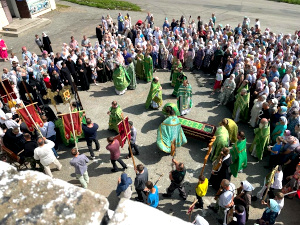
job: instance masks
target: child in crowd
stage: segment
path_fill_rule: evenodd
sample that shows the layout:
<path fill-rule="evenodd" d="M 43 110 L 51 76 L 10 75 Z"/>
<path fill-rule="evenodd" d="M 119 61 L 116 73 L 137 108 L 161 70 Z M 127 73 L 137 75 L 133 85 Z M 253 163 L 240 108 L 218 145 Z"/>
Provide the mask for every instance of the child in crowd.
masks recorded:
<path fill-rule="evenodd" d="M 206 195 L 208 187 L 208 179 L 206 178 L 202 175 L 201 176 L 200 174 L 199 179 L 196 189 L 196 196 L 198 200 L 198 201 L 195 205 L 196 209 L 197 208 L 203 209 L 203 202 L 202 197 Z"/>
<path fill-rule="evenodd" d="M 210 94 L 212 95 L 216 92 L 214 91 L 221 89 L 221 86 L 223 78 L 223 73 L 222 69 L 218 69 L 217 73 L 216 74 L 216 78 L 215 83 L 213 88 L 213 92 Z"/>
<path fill-rule="evenodd" d="M 277 165 L 278 157 L 278 155 L 281 149 L 283 140 L 283 137 L 279 136 L 276 139 L 276 143 L 271 149 L 271 146 L 268 147 L 268 151 L 270 151 L 271 152 L 269 161 L 269 165 L 268 168 L 272 168 Z"/>
<path fill-rule="evenodd" d="M 246 214 L 245 207 L 241 205 L 236 205 L 234 209 L 235 209 L 235 211 L 233 215 L 233 221 L 228 225 L 245 225 L 246 223 Z"/>

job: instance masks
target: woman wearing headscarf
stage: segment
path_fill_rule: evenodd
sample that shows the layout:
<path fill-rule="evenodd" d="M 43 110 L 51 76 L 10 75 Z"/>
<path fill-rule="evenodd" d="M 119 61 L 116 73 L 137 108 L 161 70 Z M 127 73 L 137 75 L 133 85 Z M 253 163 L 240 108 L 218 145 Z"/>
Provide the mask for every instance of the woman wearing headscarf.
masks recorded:
<path fill-rule="evenodd" d="M 43 32 L 42 35 L 43 49 L 47 51 L 49 55 L 52 51 L 53 52 L 50 39 L 49 38 L 46 33 Z"/>
<path fill-rule="evenodd" d="M 297 136 L 296 132 L 295 131 L 295 126 L 299 124 L 300 124 L 300 120 L 299 111 L 293 111 L 291 115 L 288 119 L 288 124 L 287 129 L 291 131 L 291 135 L 293 136 Z"/>
<path fill-rule="evenodd" d="M 190 44 L 188 50 L 186 54 L 186 58 L 185 65 L 187 69 L 188 70 L 192 69 L 193 65 L 193 61 L 195 56 L 195 49 L 194 51 L 193 46 L 194 45 Z"/>
<path fill-rule="evenodd" d="M 226 105 L 230 99 L 232 94 L 236 87 L 235 80 L 234 82 L 235 75 L 233 74 L 231 74 L 229 78 L 226 79 L 224 83 L 222 89 L 221 87 L 221 92 L 219 96 L 218 96 L 220 103 L 217 105 Z"/>
<path fill-rule="evenodd" d="M 282 116 L 281 115 L 279 122 L 277 122 L 275 127 L 271 135 L 272 142 L 274 143 L 276 142 L 276 138 L 279 136 L 283 136 L 284 131 L 287 129 L 287 121 L 286 117 Z"/>
<path fill-rule="evenodd" d="M 285 105 L 287 105 L 286 102 L 286 89 L 284 88 L 280 88 L 277 92 L 275 96 L 277 98 L 279 105 L 287 106 Z"/>
<path fill-rule="evenodd" d="M 251 204 L 252 190 L 253 192 L 254 188 L 247 180 L 241 182 L 241 186 L 237 189 L 237 195 L 234 200 L 235 205 L 241 205 L 245 207 L 246 211 L 246 221 L 248 221 L 249 213 L 249 208 Z"/>
<path fill-rule="evenodd" d="M 201 68 L 203 61 L 203 60 L 205 56 L 204 45 L 202 44 L 199 45 L 199 49 L 196 53 L 195 60 L 195 65 L 198 70 Z"/>
<path fill-rule="evenodd" d="M 276 219 L 278 215 L 279 210 L 280 212 L 280 207 L 278 203 L 273 199 L 269 199 L 267 202 L 267 203 L 263 201 L 262 204 L 267 204 L 268 207 L 265 210 L 262 216 L 258 221 L 259 224 L 267 224 L 271 225 L 275 224 Z"/>
<path fill-rule="evenodd" d="M 218 69 L 221 67 L 222 59 L 224 55 L 224 53 L 221 47 L 222 46 L 217 45 L 217 48 L 212 58 L 211 68 L 212 70 L 212 74 L 216 74 Z"/>
<path fill-rule="evenodd" d="M 212 59 L 214 55 L 214 51 L 212 47 L 212 43 L 210 40 L 207 45 L 207 48 L 205 52 L 205 56 L 203 62 L 203 69 L 204 73 L 208 73 L 208 74 L 210 73 L 211 59 Z"/>
<path fill-rule="evenodd" d="M 118 185 L 116 191 L 117 196 L 121 199 L 122 198 L 130 199 L 132 194 L 131 183 L 132 185 L 132 179 L 129 177 L 128 177 L 126 173 L 122 173 L 121 177 L 119 177 L 118 181 Z"/>
<path fill-rule="evenodd" d="M 290 93 L 288 97 L 286 99 L 287 107 L 288 109 L 292 107 L 293 103 L 294 102 L 296 98 L 296 94 L 294 93 Z"/>
<path fill-rule="evenodd" d="M 295 102 L 294 100 L 290 108 L 288 108 L 286 116 L 288 119 L 292 114 L 292 112 L 297 111 L 299 111 L 299 102 L 295 100 Z"/>

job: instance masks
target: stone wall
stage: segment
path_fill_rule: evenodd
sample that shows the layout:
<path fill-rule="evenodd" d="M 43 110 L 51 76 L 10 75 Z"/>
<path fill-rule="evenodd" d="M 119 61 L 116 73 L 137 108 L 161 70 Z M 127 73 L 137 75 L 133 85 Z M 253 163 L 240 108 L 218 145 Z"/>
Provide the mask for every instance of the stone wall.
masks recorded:
<path fill-rule="evenodd" d="M 190 224 L 178 218 L 168 215 L 161 211 L 150 207 L 145 204 L 124 199 L 121 200 L 115 212 L 108 209 L 109 203 L 107 199 L 103 196 L 88 190 L 80 188 L 59 179 L 52 179 L 48 176 L 42 173 L 28 170 L 19 172 L 12 166 L 0 160 L 0 224 L 61 224 L 80 225 L 89 224 L 114 225 L 118 224 L 127 225 L 137 225 L 172 224 L 181 225 Z"/>

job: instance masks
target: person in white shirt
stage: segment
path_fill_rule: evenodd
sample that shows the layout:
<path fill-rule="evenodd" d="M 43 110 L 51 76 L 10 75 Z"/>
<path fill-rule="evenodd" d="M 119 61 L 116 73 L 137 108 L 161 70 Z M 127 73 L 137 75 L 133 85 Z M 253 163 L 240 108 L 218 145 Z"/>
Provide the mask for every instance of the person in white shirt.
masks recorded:
<path fill-rule="evenodd" d="M 275 194 L 280 191 L 282 190 L 282 185 L 283 175 L 282 168 L 279 164 L 278 169 L 277 171 L 276 171 L 273 184 L 271 186 L 269 193 L 269 198 L 275 198 Z"/>
<path fill-rule="evenodd" d="M 43 138 L 39 137 L 37 141 L 38 146 L 34 151 L 34 159 L 36 160 L 40 160 L 40 163 L 44 166 L 44 170 L 46 174 L 50 176 L 52 178 L 53 176 L 50 167 L 51 164 L 54 164 L 58 170 L 61 170 L 62 166 L 53 153 L 52 148 L 53 148 L 55 144 L 51 141 L 46 139 L 47 138 Z"/>
<path fill-rule="evenodd" d="M 19 131 L 19 133 L 23 134 L 22 133 L 20 130 L 20 125 L 22 121 L 19 118 L 15 120 L 13 119 L 12 118 L 12 113 L 6 113 L 5 116 L 6 120 L 5 121 L 5 125 L 7 128 L 8 129 L 18 127 Z"/>
<path fill-rule="evenodd" d="M 51 121 L 48 122 L 48 118 L 45 116 L 41 116 L 42 122 L 43 120 L 44 125 L 43 127 L 39 127 L 39 129 L 44 137 L 49 140 L 53 141 L 55 143 L 55 147 L 52 149 L 54 154 L 58 159 L 59 157 L 56 151 L 58 149 L 56 143 L 56 137 L 55 124 Z"/>
<path fill-rule="evenodd" d="M 221 224 L 225 224 L 222 222 L 226 221 L 226 216 L 227 212 L 230 208 L 234 206 L 234 201 L 233 201 L 235 193 L 235 185 L 228 180 L 227 179 L 223 179 L 221 183 L 220 188 L 218 191 L 218 194 L 221 193 L 220 195 L 216 195 L 215 198 L 216 200 L 217 198 L 217 205 L 216 203 L 215 207 L 209 206 L 208 208 L 212 209 L 214 212 L 218 212 L 220 219 L 218 220 Z M 226 215 L 225 213 L 226 211 Z"/>

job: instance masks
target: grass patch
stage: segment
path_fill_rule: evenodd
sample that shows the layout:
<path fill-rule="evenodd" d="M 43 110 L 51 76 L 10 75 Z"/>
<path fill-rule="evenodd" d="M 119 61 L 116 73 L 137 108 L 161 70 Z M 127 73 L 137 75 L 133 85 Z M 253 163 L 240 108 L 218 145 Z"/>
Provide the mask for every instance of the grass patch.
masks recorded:
<path fill-rule="evenodd" d="M 71 6 L 59 4 L 56 4 L 56 6 L 58 9 L 69 8 Z"/>
<path fill-rule="evenodd" d="M 296 4 L 300 5 L 300 0 L 270 0 L 268 1 L 282 2 L 292 4 Z"/>
<path fill-rule="evenodd" d="M 107 9 L 116 10 L 114 9 L 120 10 L 139 11 L 141 11 L 141 8 L 135 4 L 126 1 L 110 0 L 63 0 L 66 1 L 74 3 L 81 5 L 85 5 L 87 6 L 100 8 Z"/>

